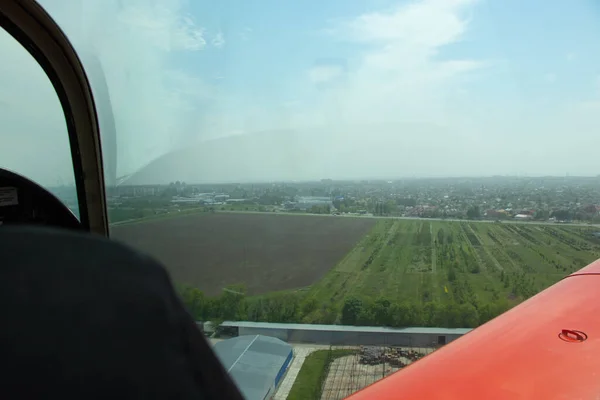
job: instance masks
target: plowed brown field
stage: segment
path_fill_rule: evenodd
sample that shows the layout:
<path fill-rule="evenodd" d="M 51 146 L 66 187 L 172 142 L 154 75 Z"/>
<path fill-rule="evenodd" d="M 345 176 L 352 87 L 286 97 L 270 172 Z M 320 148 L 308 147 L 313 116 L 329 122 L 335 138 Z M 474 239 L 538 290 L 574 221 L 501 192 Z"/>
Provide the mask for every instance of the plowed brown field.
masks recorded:
<path fill-rule="evenodd" d="M 371 219 L 321 216 L 231 213 L 190 215 L 111 227 L 111 236 L 153 256 L 165 264 L 175 282 L 188 284 L 199 288 L 209 295 L 219 294 L 222 288 L 230 284 L 245 283 L 249 295 L 308 286 L 323 277 L 328 270 L 335 266 L 370 229 L 377 220 Z"/>

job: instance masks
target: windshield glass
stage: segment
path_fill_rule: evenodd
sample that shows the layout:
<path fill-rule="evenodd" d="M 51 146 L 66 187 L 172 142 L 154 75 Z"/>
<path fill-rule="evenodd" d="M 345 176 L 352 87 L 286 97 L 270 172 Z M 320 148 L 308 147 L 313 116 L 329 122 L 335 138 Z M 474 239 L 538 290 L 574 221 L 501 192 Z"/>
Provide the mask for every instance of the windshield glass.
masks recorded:
<path fill-rule="evenodd" d="M 306 356 L 309 366 L 323 350 L 338 371 L 369 371 L 365 379 L 342 384 L 323 370 L 322 385 L 303 397 L 301 390 L 313 387 L 288 373 L 285 385 L 276 385 L 280 398 L 340 398 L 397 369 L 496 316 L 600 257 L 600 181 L 597 157 L 600 98 L 599 5 L 594 1 L 441 0 L 313 1 L 79 1 L 45 0 L 41 2 L 70 37 L 89 75 L 100 116 L 112 236 L 160 259 L 167 267 L 192 314 L 213 338 L 257 333 L 281 339 Z M 330 324 L 384 327 L 431 327 L 410 335 L 383 331 L 331 330 Z M 273 323 L 323 324 L 311 331 Z M 393 345 L 413 349 L 414 353 L 392 353 Z M 376 367 L 383 360 L 396 359 L 390 368 Z"/>
<path fill-rule="evenodd" d="M 31 180 L 49 190 L 71 209 L 75 215 L 79 216 L 76 190 L 74 184 L 74 173 L 65 118 L 59 99 L 50 81 L 43 70 L 26 49 L 4 30 L 0 28 L 0 51 L 7 62 L 0 62 L 0 77 L 1 81 L 0 92 L 0 168 L 7 169 Z"/>

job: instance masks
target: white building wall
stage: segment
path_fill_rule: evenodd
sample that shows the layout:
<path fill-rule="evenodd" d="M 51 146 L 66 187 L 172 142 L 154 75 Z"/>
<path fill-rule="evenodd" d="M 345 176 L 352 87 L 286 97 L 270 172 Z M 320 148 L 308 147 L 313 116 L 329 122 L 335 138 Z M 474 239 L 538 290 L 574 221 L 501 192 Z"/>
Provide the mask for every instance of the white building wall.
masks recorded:
<path fill-rule="evenodd" d="M 288 342 L 288 329 L 269 329 L 259 328 L 243 327 L 239 327 L 239 336 L 248 335 L 261 335 L 273 337 L 277 338 L 284 341 Z"/>
<path fill-rule="evenodd" d="M 390 346 L 423 347 L 430 347 L 438 344 L 442 335 L 446 344 L 462 336 L 454 334 L 431 334 L 387 333 L 387 334 L 367 332 L 337 331 L 307 330 L 239 327 L 239 335 L 261 335 L 275 337 L 286 342 L 299 343 L 307 343 L 325 345 L 367 345 Z"/>

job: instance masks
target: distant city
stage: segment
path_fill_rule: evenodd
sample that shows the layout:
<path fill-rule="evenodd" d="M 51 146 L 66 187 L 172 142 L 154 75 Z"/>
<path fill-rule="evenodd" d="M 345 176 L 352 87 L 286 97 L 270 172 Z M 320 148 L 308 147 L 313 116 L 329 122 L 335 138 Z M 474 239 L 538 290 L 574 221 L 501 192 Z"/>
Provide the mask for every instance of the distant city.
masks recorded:
<path fill-rule="evenodd" d="M 511 220 L 582 223 L 600 223 L 600 177 L 544 177 L 534 178 L 512 177 L 489 177 L 485 178 L 454 178 L 340 181 L 328 179 L 312 182 L 281 182 L 245 184 L 194 184 L 178 181 L 160 185 L 124 185 L 108 188 L 108 204 L 111 223 L 189 209 L 201 208 L 206 211 L 299 213 L 341 215 L 418 218 Z M 77 206 L 72 188 L 55 188 L 54 193 L 73 207 Z"/>

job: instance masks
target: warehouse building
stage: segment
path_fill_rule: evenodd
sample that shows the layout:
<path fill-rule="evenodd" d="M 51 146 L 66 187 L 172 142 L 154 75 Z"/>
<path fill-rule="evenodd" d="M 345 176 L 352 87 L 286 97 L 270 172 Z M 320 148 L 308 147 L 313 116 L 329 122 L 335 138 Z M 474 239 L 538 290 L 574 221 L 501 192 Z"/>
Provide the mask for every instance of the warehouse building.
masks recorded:
<path fill-rule="evenodd" d="M 290 203 L 293 208 L 301 210 L 308 210 L 315 206 L 319 207 L 322 206 L 332 206 L 332 202 L 331 198 L 327 197 L 307 196 L 302 196 L 304 197 L 299 197 L 295 203 Z"/>
<path fill-rule="evenodd" d="M 213 348 L 216 354 L 239 388 L 246 400 L 263 400 L 272 398 L 288 367 L 293 357 L 292 346 L 276 338 L 258 335 L 244 335 L 215 343 Z"/>
<path fill-rule="evenodd" d="M 278 338 L 286 342 L 340 345 L 378 345 L 416 347 L 428 347 L 442 345 L 450 342 L 471 331 L 471 329 L 453 328 L 428 328 L 424 327 L 396 328 L 357 326 L 306 324 L 292 324 L 234 321 L 227 321 L 220 325 L 220 329 L 224 329 L 235 335 L 264 335 Z"/>

